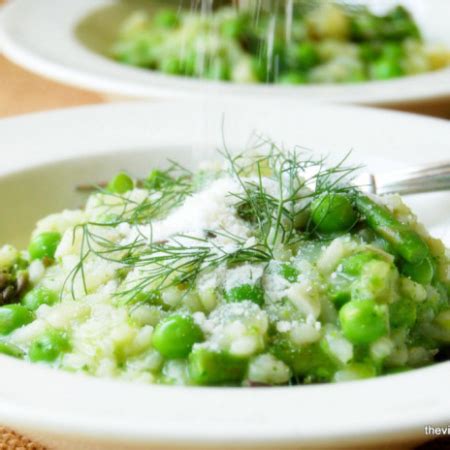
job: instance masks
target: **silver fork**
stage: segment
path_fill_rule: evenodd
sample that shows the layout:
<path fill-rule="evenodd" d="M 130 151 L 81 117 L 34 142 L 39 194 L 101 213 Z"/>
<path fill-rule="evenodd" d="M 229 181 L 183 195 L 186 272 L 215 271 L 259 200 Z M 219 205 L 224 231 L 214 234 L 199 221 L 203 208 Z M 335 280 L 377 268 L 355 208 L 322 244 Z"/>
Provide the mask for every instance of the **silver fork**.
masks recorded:
<path fill-rule="evenodd" d="M 450 160 L 440 162 L 411 168 L 404 170 L 381 174 L 362 173 L 354 178 L 353 184 L 358 187 L 364 192 L 381 195 L 396 193 L 403 195 L 450 190 Z"/>

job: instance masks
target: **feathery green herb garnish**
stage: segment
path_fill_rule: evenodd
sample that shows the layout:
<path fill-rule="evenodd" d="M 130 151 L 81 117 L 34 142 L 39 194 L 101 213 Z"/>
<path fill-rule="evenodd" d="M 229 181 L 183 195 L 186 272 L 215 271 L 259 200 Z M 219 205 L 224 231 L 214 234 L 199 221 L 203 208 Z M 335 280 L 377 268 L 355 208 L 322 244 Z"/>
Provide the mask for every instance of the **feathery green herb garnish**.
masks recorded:
<path fill-rule="evenodd" d="M 230 266 L 246 263 L 268 262 L 273 259 L 279 246 L 293 246 L 314 235 L 316 225 L 312 224 L 307 213 L 311 201 L 324 193 L 352 193 L 355 189 L 348 183 L 355 168 L 345 166 L 346 157 L 333 166 L 327 168 L 325 158 L 314 158 L 303 149 L 284 150 L 271 141 L 259 137 L 253 147 L 262 153 L 248 159 L 245 153 L 233 154 L 225 147 L 221 153 L 227 163 L 227 170 L 218 176 L 229 176 L 238 183 L 239 191 L 227 193 L 233 199 L 239 217 L 251 225 L 253 239 L 251 243 L 225 229 L 202 230 L 203 235 L 174 234 L 168 241 L 154 242 L 152 234 L 152 221 L 164 218 L 194 192 L 192 172 L 173 162 L 167 170 L 154 170 L 147 179 L 138 183 L 149 192 L 142 202 L 134 201 L 130 196 L 99 189 L 106 216 L 117 208 L 115 197 L 122 206 L 121 212 L 112 215 L 112 219 L 104 222 L 89 222 L 74 228 L 74 243 L 77 233 L 81 233 L 80 258 L 65 283 L 70 282 L 72 295 L 75 299 L 74 281 L 80 276 L 85 293 L 87 293 L 84 265 L 89 255 L 93 254 L 99 258 L 118 264 L 124 274 L 136 268 L 141 274 L 131 281 L 124 278 L 120 295 L 133 301 L 140 292 L 160 291 L 172 286 L 185 286 L 192 287 L 200 274 L 210 271 L 222 264 Z M 108 239 L 95 231 L 99 227 L 117 228 L 121 224 L 132 225 L 137 232 L 133 241 L 125 244 Z M 224 246 L 219 243 L 220 238 L 226 238 L 232 246 Z M 142 225 L 148 225 L 149 234 L 142 234 Z"/>

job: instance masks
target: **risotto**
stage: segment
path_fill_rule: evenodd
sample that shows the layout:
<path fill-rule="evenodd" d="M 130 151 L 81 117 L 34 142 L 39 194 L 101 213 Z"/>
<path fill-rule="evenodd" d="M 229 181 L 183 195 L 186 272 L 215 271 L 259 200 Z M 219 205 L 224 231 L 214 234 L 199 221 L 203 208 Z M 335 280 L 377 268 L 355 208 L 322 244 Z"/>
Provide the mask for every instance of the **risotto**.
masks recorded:
<path fill-rule="evenodd" d="M 355 380 L 412 369 L 443 359 L 450 342 L 449 261 L 443 242 L 431 237 L 398 195 L 379 197 L 364 193 L 351 183 L 353 169 L 340 164 L 328 167 L 323 162 L 298 151 L 280 152 L 274 145 L 270 150 L 232 155 L 224 151 L 224 164 L 212 163 L 193 173 L 173 162 L 164 169 L 153 169 L 146 179 L 135 179 L 121 171 L 108 184 L 92 192 L 84 208 L 52 214 L 37 223 L 27 250 L 21 251 L 7 244 L 0 251 L 0 353 L 71 371 L 149 383 L 192 385 L 280 385 Z"/>
<path fill-rule="evenodd" d="M 381 15 L 374 14 L 364 7 L 353 7 L 331 2 L 323 2 L 319 8 L 311 9 L 308 2 L 278 2 L 273 5 L 292 5 L 293 10 L 287 11 L 267 10 L 261 9 L 261 2 L 247 2 L 256 8 L 239 8 L 221 7 L 212 12 L 163 10 L 153 15 L 140 11 L 133 13 L 123 24 L 110 54 L 120 62 L 170 74 L 244 83 L 271 83 L 294 84 L 321 83 L 352 83 L 370 80 L 383 80 L 426 72 L 442 68 L 450 63 L 450 53 L 445 47 L 424 42 L 418 26 L 409 12 L 401 5 Z"/>

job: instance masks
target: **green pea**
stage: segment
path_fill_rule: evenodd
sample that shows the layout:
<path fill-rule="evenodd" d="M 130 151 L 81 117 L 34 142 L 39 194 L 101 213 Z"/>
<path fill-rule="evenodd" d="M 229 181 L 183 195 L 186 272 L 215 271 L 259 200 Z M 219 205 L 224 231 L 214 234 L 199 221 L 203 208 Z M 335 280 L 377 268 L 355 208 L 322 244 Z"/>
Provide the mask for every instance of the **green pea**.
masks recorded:
<path fill-rule="evenodd" d="M 357 217 L 351 201 L 348 195 L 337 193 L 333 193 L 329 194 L 326 194 L 315 199 L 311 205 L 311 218 L 316 227 L 319 232 L 328 233 L 347 231 L 355 224 Z"/>
<path fill-rule="evenodd" d="M 235 16 L 224 21 L 220 26 L 220 31 L 223 36 L 228 38 L 235 39 L 240 39 L 246 32 L 247 21 L 245 16 Z"/>
<path fill-rule="evenodd" d="M 414 281 L 421 284 L 426 285 L 430 284 L 433 279 L 434 275 L 434 265 L 430 257 L 424 259 L 420 262 L 415 264 L 406 262 L 401 265 L 401 273 L 409 277 Z"/>
<path fill-rule="evenodd" d="M 2 341 L 0 341 L 0 353 L 3 354 L 13 357 L 18 358 L 22 358 L 24 354 L 24 352 L 17 346 L 8 342 Z"/>
<path fill-rule="evenodd" d="M 224 297 L 229 302 L 239 302 L 249 300 L 261 306 L 264 302 L 264 292 L 262 288 L 257 285 L 244 284 L 239 286 L 234 287 L 229 290 L 225 292 Z"/>
<path fill-rule="evenodd" d="M 365 42 L 360 44 L 359 49 L 359 55 L 362 60 L 366 62 L 373 62 L 379 58 L 380 54 L 380 49 L 378 45 L 374 45 L 373 43 L 369 42 Z"/>
<path fill-rule="evenodd" d="M 230 80 L 231 75 L 231 71 L 229 63 L 223 59 L 219 58 L 214 58 L 208 66 L 204 74 L 205 78 L 213 80 Z"/>
<path fill-rule="evenodd" d="M 68 339 L 65 333 L 55 330 L 50 330 L 31 344 L 28 353 L 29 359 L 33 362 L 53 362 L 62 354 L 70 350 L 71 347 Z"/>
<path fill-rule="evenodd" d="M 116 59 L 121 62 L 130 65 L 149 68 L 155 68 L 158 58 L 154 49 L 160 45 L 159 38 L 154 35 L 148 35 L 146 32 L 137 37 L 133 38 L 134 39 L 123 40 L 115 44 L 113 50 L 113 54 Z"/>
<path fill-rule="evenodd" d="M 225 352 L 217 352 L 204 348 L 195 348 L 189 356 L 189 374 L 191 379 L 194 384 L 202 385 L 235 384 L 241 382 L 245 375 L 249 360 L 236 357 Z"/>
<path fill-rule="evenodd" d="M 400 43 L 394 42 L 389 42 L 385 44 L 384 44 L 381 50 L 384 58 L 394 61 L 399 61 L 402 57 L 404 53 L 403 49 Z"/>
<path fill-rule="evenodd" d="M 21 303 L 29 310 L 33 311 L 43 304 L 52 305 L 58 301 L 58 296 L 55 292 L 50 290 L 43 287 L 39 287 L 31 290 L 22 298 Z"/>
<path fill-rule="evenodd" d="M 0 334 L 5 335 L 9 334 L 16 329 L 21 327 L 33 321 L 34 316 L 28 309 L 21 305 L 15 304 L 0 307 Z"/>
<path fill-rule="evenodd" d="M 296 50 L 295 55 L 295 61 L 298 68 L 304 70 L 308 70 L 315 66 L 315 65 L 319 63 L 320 59 L 317 51 L 315 47 L 312 43 L 308 42 L 304 42 L 299 44 Z"/>
<path fill-rule="evenodd" d="M 299 272 L 296 268 L 289 264 L 284 263 L 280 265 L 280 274 L 288 281 L 293 282 L 291 283 L 296 282 L 298 278 Z"/>
<path fill-rule="evenodd" d="M 308 82 L 308 77 L 304 73 L 291 71 L 290 72 L 286 72 L 281 75 L 277 81 L 281 84 L 304 84 Z"/>
<path fill-rule="evenodd" d="M 386 58 L 382 58 L 372 64 L 370 72 L 371 72 L 372 78 L 379 80 L 384 80 L 398 77 L 403 76 L 404 72 L 400 65 L 398 61 L 392 59 Z"/>
<path fill-rule="evenodd" d="M 267 66 L 267 62 L 265 58 L 253 57 L 251 65 L 253 74 L 259 82 L 266 83 L 270 82 L 271 81 L 271 77 Z"/>
<path fill-rule="evenodd" d="M 173 178 L 165 172 L 157 169 L 153 169 L 150 173 L 146 180 L 145 179 L 145 184 L 148 189 L 156 190 L 160 190 L 164 186 L 173 183 Z"/>
<path fill-rule="evenodd" d="M 57 248 L 61 240 L 61 234 L 57 232 L 43 232 L 32 239 L 28 247 L 28 251 L 32 260 L 41 259 L 45 257 L 49 258 L 53 258 L 55 254 Z"/>
<path fill-rule="evenodd" d="M 171 359 L 184 358 L 190 353 L 194 344 L 203 340 L 203 334 L 199 326 L 196 324 L 191 316 L 173 315 L 162 320 L 155 329 L 153 336 L 153 346 L 165 357 Z"/>
<path fill-rule="evenodd" d="M 387 333 L 387 317 L 385 305 L 379 305 L 371 300 L 352 300 L 344 305 L 339 312 L 339 317 L 343 333 L 345 337 L 355 344 L 368 344 L 373 342 Z"/>
<path fill-rule="evenodd" d="M 342 272 L 354 276 L 358 276 L 361 274 L 364 267 L 367 263 L 373 260 L 377 260 L 381 259 L 380 255 L 370 251 L 363 251 L 353 255 L 347 257 L 341 261 Z"/>
<path fill-rule="evenodd" d="M 389 318 L 391 326 L 395 328 L 401 327 L 405 327 L 410 328 L 415 324 L 417 317 L 417 304 L 413 300 L 407 299 L 401 299 L 389 305 Z"/>
<path fill-rule="evenodd" d="M 175 28 L 179 25 L 180 21 L 177 12 L 169 9 L 163 9 L 157 13 L 154 17 L 154 24 L 162 28 L 166 28 L 168 29 Z"/>
<path fill-rule="evenodd" d="M 315 381 L 330 381 L 336 369 L 336 361 L 325 351 L 324 346 L 319 343 L 315 343 L 299 346 L 296 345 L 284 335 L 276 335 L 273 340 L 269 352 L 289 366 L 295 375 L 303 377 L 310 377 Z"/>
<path fill-rule="evenodd" d="M 123 194 L 128 191 L 132 190 L 134 187 L 134 183 L 132 179 L 124 172 L 120 172 L 109 182 L 107 187 L 110 192 L 117 194 Z"/>
<path fill-rule="evenodd" d="M 183 68 L 182 63 L 179 57 L 171 56 L 167 56 L 161 60 L 160 63 L 160 70 L 165 73 L 173 75 L 182 75 L 183 73 Z"/>
<path fill-rule="evenodd" d="M 182 60 L 181 60 L 183 75 L 190 76 L 194 76 L 198 71 L 199 67 L 197 62 L 198 56 L 195 52 L 189 52 L 183 56 Z"/>

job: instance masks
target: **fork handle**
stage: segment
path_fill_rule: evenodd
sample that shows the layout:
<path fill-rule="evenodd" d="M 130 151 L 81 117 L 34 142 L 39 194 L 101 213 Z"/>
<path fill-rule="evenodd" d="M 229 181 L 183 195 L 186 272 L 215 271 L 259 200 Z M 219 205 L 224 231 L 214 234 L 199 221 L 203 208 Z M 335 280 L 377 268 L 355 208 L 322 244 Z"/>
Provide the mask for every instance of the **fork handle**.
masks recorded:
<path fill-rule="evenodd" d="M 426 165 L 384 175 L 377 176 L 375 179 L 375 189 L 378 194 L 382 194 L 397 193 L 403 195 L 436 191 L 450 190 L 450 161 L 443 161 L 443 162 Z"/>

